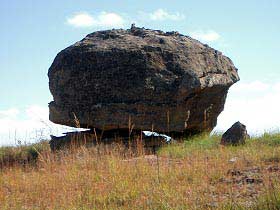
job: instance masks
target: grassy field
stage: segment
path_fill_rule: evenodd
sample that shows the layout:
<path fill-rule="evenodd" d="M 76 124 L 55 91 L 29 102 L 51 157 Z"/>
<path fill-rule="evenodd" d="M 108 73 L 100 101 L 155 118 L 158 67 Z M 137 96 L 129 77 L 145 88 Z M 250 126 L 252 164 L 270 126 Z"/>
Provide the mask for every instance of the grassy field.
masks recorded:
<path fill-rule="evenodd" d="M 233 147 L 226 147 L 219 145 L 220 136 L 216 135 L 210 137 L 206 135 L 196 136 L 183 142 L 171 144 L 162 148 L 154 155 L 145 155 L 140 147 L 136 154 L 118 145 L 106 146 L 99 146 L 92 148 L 82 148 L 61 152 L 55 154 L 50 152 L 46 141 L 35 145 L 12 148 L 0 148 L 0 209 L 63 209 L 67 210 L 76 209 L 260 209 L 280 209 L 280 133 L 275 134 L 266 134 L 260 137 L 248 140 L 245 145 Z"/>

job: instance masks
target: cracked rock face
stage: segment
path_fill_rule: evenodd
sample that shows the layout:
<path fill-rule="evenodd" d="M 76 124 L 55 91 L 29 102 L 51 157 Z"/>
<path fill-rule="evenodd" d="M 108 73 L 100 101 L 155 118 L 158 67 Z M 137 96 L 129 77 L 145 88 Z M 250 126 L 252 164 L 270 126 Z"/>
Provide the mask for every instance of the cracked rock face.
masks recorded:
<path fill-rule="evenodd" d="M 49 105 L 50 115 L 50 121 L 64 125 L 75 126 L 75 119 L 79 120 L 81 126 L 95 128 L 103 130 L 122 129 L 132 128 L 138 130 L 152 130 L 162 132 L 196 132 L 209 131 L 215 127 L 218 116 L 223 109 L 229 87 L 239 80 L 237 70 L 230 59 L 220 52 L 189 37 L 175 32 L 165 32 L 133 27 L 127 30 L 114 30 L 100 31 L 89 34 L 82 40 L 58 53 L 48 72 L 50 90 L 54 99 Z"/>

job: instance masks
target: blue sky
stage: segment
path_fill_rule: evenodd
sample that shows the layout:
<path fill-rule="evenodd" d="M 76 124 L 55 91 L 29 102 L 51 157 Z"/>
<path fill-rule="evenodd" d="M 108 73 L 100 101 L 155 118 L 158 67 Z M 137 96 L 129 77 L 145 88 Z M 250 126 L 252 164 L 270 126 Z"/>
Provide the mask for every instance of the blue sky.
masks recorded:
<path fill-rule="evenodd" d="M 19 130 L 29 132 L 28 126 L 39 127 L 38 118 L 47 121 L 47 105 L 52 99 L 48 86 L 47 71 L 57 53 L 66 47 L 74 43 L 93 31 L 114 28 L 129 28 L 131 23 L 135 22 L 137 26 L 168 31 L 176 31 L 193 37 L 221 51 L 232 59 L 239 71 L 241 81 L 230 91 L 225 111 L 219 118 L 219 123 L 217 129 L 224 129 L 235 121 L 240 119 L 248 123 L 248 127 L 253 131 L 280 126 L 280 112 L 278 111 L 280 94 L 280 61 L 279 57 L 280 47 L 280 1 L 272 0 L 200 1 L 196 0 L 150 1 L 145 0 L 137 1 L 128 0 L 124 1 L 60 0 L 37 1 L 23 0 L 1 0 L 0 13 L 0 21 L 1 29 L 0 38 L 1 42 L 0 61 L 0 128 L 0 144 L 6 141 L 8 131 Z"/>

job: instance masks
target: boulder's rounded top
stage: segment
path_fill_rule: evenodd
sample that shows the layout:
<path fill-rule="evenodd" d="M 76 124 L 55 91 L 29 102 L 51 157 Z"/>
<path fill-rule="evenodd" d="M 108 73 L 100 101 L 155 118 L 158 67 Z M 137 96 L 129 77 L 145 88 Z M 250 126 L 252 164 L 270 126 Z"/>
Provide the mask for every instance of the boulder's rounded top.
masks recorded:
<path fill-rule="evenodd" d="M 220 54 L 222 53 L 211 48 L 206 44 L 204 44 L 188 36 L 183 35 L 176 31 L 166 32 L 159 30 L 155 30 L 137 27 L 133 24 L 130 29 L 117 29 L 98 31 L 88 34 L 85 38 L 71 46 L 74 47 L 88 47 L 89 50 L 98 50 L 102 49 L 106 50 L 119 49 L 142 49 L 148 46 L 157 48 L 162 50 L 181 51 L 186 49 L 190 49 L 198 53 L 207 50 L 214 51 Z"/>

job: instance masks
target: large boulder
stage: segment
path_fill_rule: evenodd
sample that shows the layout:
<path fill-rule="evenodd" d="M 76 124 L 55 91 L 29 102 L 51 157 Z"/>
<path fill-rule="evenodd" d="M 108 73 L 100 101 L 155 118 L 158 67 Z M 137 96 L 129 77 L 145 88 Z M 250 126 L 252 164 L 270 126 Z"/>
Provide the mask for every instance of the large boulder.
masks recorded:
<path fill-rule="evenodd" d="M 98 31 L 90 34 L 80 41 L 58 53 L 48 72 L 50 89 L 54 100 L 49 104 L 50 120 L 57 123 L 74 127 L 78 119 L 81 127 L 94 128 L 102 130 L 123 129 L 133 128 L 135 130 L 154 130 L 160 132 L 186 132 L 194 133 L 213 129 L 217 121 L 217 117 L 223 109 L 229 87 L 239 80 L 237 70 L 230 59 L 218 51 L 190 37 L 174 32 L 165 32 L 134 27 L 126 30 L 121 29 L 115 30 Z"/>

